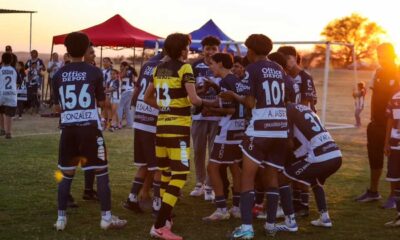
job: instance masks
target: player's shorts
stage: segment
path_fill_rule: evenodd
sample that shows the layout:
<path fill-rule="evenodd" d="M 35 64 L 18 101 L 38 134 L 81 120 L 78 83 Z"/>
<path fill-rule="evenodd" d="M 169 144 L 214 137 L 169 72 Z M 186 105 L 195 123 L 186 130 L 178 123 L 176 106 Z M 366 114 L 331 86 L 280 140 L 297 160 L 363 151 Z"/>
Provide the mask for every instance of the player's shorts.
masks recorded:
<path fill-rule="evenodd" d="M 304 160 L 300 160 L 293 163 L 289 163 L 285 165 L 284 173 L 287 177 L 295 181 L 311 186 L 318 184 L 323 185 L 328 177 L 335 173 L 341 166 L 342 162 L 342 158 L 338 157 L 330 160 L 318 163 L 311 163 Z"/>
<path fill-rule="evenodd" d="M 155 133 L 147 132 L 142 130 L 136 129 L 134 129 L 134 165 L 139 167 L 146 166 L 149 171 L 152 171 L 157 170 L 157 165 L 155 153 L 155 144 L 156 138 Z"/>
<path fill-rule="evenodd" d="M 172 137 L 161 134 L 156 134 L 156 157 L 158 169 L 164 171 L 166 170 L 176 174 L 188 174 L 190 170 L 189 162 L 190 154 L 190 135 Z"/>
<path fill-rule="evenodd" d="M 219 164 L 229 164 L 240 163 L 242 160 L 242 152 L 238 144 L 232 144 L 214 143 L 209 162 L 210 161 Z"/>
<path fill-rule="evenodd" d="M 390 182 L 400 182 L 400 150 L 394 150 L 392 149 L 388 158 L 388 163 L 387 167 L 388 167 L 386 180 Z"/>
<path fill-rule="evenodd" d="M 263 167 L 267 165 L 271 166 L 280 170 L 283 170 L 286 157 L 288 150 L 288 139 L 284 138 L 271 138 L 251 137 L 246 135 L 243 139 L 242 143 L 239 145 L 242 150 L 243 154 L 250 158 L 253 161 Z"/>
<path fill-rule="evenodd" d="M 4 106 L 0 106 L 0 114 L 3 114 L 7 116 L 8 117 L 14 117 L 16 112 L 17 107 Z"/>
<path fill-rule="evenodd" d="M 120 103 L 120 99 L 118 98 L 111 98 L 110 101 L 112 104 L 119 104 Z"/>
<path fill-rule="evenodd" d="M 59 150 L 59 158 L 58 167 L 62 170 L 74 170 L 79 164 L 83 170 L 98 169 L 106 168 L 108 164 L 107 157 L 107 152 L 105 142 L 101 131 L 95 127 L 86 127 L 72 126 L 70 127 L 66 127 L 61 130 L 61 134 Z"/>
<path fill-rule="evenodd" d="M 370 169 L 383 169 L 384 163 L 384 150 L 385 140 L 386 126 L 381 124 L 377 124 L 376 122 L 372 122 L 368 124 L 367 131 L 367 146 Z"/>

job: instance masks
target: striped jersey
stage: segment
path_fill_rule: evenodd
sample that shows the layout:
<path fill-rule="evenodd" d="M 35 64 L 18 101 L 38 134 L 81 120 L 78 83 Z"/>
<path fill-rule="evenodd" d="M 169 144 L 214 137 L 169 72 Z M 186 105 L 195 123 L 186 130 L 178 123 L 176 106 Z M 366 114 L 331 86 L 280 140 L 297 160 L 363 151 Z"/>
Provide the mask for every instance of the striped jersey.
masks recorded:
<path fill-rule="evenodd" d="M 287 111 L 290 131 L 294 139 L 294 154 L 297 159 L 304 159 L 308 162 L 315 163 L 327 161 L 342 156 L 341 151 L 327 130 L 322 125 L 317 115 L 308 107 L 300 104 L 288 103 L 287 106 Z"/>
<path fill-rule="evenodd" d="M 203 85 L 205 80 L 208 79 L 212 81 L 216 84 L 219 85 L 221 78 L 215 77 L 212 72 L 208 65 L 204 62 L 204 58 L 192 64 L 193 72 L 195 78 L 196 84 L 196 85 L 201 86 Z M 215 121 L 219 121 L 221 117 L 215 116 L 204 116 L 200 113 L 192 116 L 193 120 L 202 120 Z M 216 99 L 217 93 L 216 89 L 210 88 L 207 93 L 199 95 L 201 98 L 206 99 Z"/>
<path fill-rule="evenodd" d="M 248 65 L 246 69 L 250 88 L 249 92 L 246 94 L 255 98 L 256 102 L 255 106 L 252 110 L 252 117 L 246 131 L 246 136 L 270 138 L 287 138 L 288 134 L 286 110 L 284 102 L 285 94 L 284 72 L 281 67 L 277 64 L 268 60 L 262 60 Z"/>
<path fill-rule="evenodd" d="M 191 106 L 185 87 L 185 83 L 195 83 L 193 72 L 191 65 L 177 60 L 169 60 L 158 65 L 154 71 L 153 82 L 156 92 L 157 104 L 159 108 L 159 113 L 157 123 L 157 134 L 185 135 L 190 135 L 191 117 Z"/>
<path fill-rule="evenodd" d="M 314 101 L 316 104 L 317 98 L 317 96 L 315 87 L 313 79 L 311 75 L 304 70 L 301 70 L 297 76 L 293 78 L 296 86 L 295 85 L 296 90 L 298 90 L 296 97 L 296 103 L 301 103 L 302 100 Z"/>
<path fill-rule="evenodd" d="M 1 67 L 0 68 L 0 106 L 18 107 L 17 106 L 17 81 L 18 75 L 14 67 L 10 66 L 3 66 Z"/>
<path fill-rule="evenodd" d="M 103 85 L 105 88 L 110 80 L 111 82 L 111 74 L 112 68 L 107 68 L 109 69 L 104 69 L 102 70 L 103 76 Z"/>
<path fill-rule="evenodd" d="M 136 84 L 136 88 L 139 92 L 138 99 L 137 97 L 134 119 L 134 128 L 147 132 L 156 133 L 157 117 L 159 113 L 158 109 L 152 107 L 144 102 L 144 96 L 150 82 L 153 82 L 153 75 L 155 67 L 161 62 L 157 60 L 155 61 L 150 61 L 144 64 L 141 70 Z"/>
<path fill-rule="evenodd" d="M 108 82 L 108 86 L 106 87 L 113 89 L 113 91 L 109 93 L 111 98 L 116 99 L 120 99 L 121 97 L 121 84 L 119 80 L 120 79 L 113 79 Z"/>
<path fill-rule="evenodd" d="M 231 115 L 227 115 L 221 118 L 219 122 L 219 128 L 218 133 L 215 138 L 215 143 L 228 144 L 240 144 L 244 135 L 244 132 L 246 128 L 246 120 L 245 118 L 246 110 L 242 104 L 235 102 L 220 101 L 220 108 L 235 108 L 235 113 Z M 224 78 L 220 82 L 221 91 L 226 91 L 230 90 L 240 95 L 249 91 L 249 86 L 241 81 L 233 74 L 229 74 Z"/>
<path fill-rule="evenodd" d="M 400 150 L 400 91 L 396 93 L 395 93 L 392 98 L 389 102 L 387 108 L 387 114 L 388 118 L 390 118 L 394 121 L 394 125 L 391 130 L 390 143 L 390 148 L 393 150 Z"/>

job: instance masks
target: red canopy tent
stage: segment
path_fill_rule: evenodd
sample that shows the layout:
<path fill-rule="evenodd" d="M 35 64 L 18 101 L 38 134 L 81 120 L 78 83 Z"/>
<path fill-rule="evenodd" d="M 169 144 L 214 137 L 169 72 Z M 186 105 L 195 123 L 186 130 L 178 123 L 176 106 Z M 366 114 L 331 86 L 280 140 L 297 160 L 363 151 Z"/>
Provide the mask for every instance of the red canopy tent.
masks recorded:
<path fill-rule="evenodd" d="M 133 26 L 122 17 L 118 14 L 102 23 L 94 26 L 80 31 L 86 33 L 89 37 L 94 46 L 124 47 L 144 47 L 144 40 L 155 40 L 160 39 L 160 37 L 147 32 Z M 67 34 L 55 36 L 53 38 L 53 44 L 63 44 L 65 38 Z"/>

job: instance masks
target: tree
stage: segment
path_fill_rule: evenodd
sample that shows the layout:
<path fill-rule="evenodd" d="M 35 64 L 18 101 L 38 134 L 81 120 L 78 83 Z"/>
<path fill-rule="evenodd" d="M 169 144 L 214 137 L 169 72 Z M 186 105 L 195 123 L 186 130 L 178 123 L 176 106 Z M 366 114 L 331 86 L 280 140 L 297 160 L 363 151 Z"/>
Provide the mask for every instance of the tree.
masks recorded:
<path fill-rule="evenodd" d="M 355 13 L 351 14 L 351 15 L 336 19 L 328 23 L 321 33 L 321 34 L 327 41 L 346 42 L 355 44 L 356 59 L 357 61 L 364 60 L 372 60 L 374 57 L 376 47 L 382 42 L 382 38 L 386 33 L 384 29 L 376 23 L 371 21 L 367 18 Z M 342 46 L 331 46 L 331 61 L 334 66 L 345 67 L 353 62 L 353 53 L 351 48 Z M 316 45 L 315 50 L 321 57 L 322 61 L 324 61 L 326 45 Z"/>

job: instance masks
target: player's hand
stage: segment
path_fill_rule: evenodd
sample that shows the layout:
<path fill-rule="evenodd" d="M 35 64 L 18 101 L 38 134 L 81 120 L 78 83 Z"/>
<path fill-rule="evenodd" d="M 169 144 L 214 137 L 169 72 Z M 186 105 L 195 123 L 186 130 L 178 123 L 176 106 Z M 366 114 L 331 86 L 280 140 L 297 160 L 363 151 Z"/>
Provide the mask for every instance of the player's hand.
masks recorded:
<path fill-rule="evenodd" d="M 384 152 L 385 156 L 389 157 L 391 149 L 390 150 L 390 145 L 389 144 L 385 144 L 384 148 Z"/>
<path fill-rule="evenodd" d="M 235 101 L 235 93 L 233 91 L 229 90 L 227 91 L 222 92 L 218 95 L 222 100 L 227 101 Z"/>

